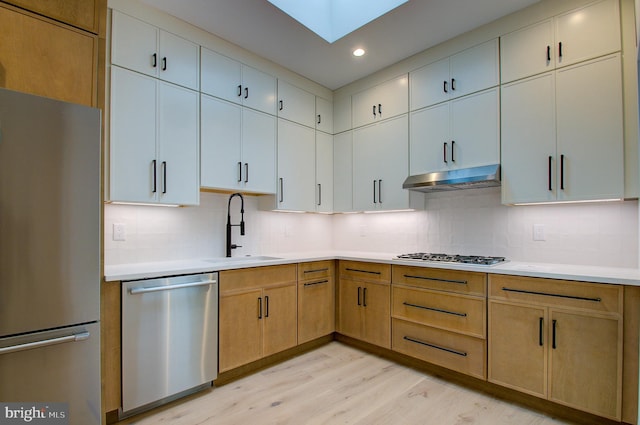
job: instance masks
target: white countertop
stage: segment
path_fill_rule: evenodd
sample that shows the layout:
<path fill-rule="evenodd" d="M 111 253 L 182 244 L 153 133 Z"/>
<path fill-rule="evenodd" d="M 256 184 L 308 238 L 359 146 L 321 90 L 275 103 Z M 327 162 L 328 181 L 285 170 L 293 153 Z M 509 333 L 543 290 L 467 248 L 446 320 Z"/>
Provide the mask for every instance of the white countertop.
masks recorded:
<path fill-rule="evenodd" d="M 401 260 L 395 259 L 396 254 L 388 253 L 328 251 L 324 252 L 271 254 L 272 260 L 258 257 L 244 257 L 205 259 L 141 263 L 105 266 L 105 281 L 117 281 L 142 279 L 176 275 L 199 273 L 262 266 L 337 259 L 417 266 L 500 274 L 606 283 L 640 286 L 640 269 L 542 263 L 508 262 L 490 266 L 443 263 L 435 263 L 412 260 Z"/>

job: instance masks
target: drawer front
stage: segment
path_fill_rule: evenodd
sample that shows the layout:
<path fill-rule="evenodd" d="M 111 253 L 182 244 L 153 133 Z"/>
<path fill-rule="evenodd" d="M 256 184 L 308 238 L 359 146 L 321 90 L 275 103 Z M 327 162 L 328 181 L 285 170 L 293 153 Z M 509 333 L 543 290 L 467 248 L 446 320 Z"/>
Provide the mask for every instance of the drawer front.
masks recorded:
<path fill-rule="evenodd" d="M 393 266 L 393 283 L 420 287 L 422 288 L 482 296 L 486 295 L 486 287 L 487 277 L 486 273 L 469 272 L 445 269 L 439 269 L 424 267 L 398 266 Z"/>
<path fill-rule="evenodd" d="M 298 265 L 298 280 L 301 281 L 313 280 L 322 279 L 326 279 L 333 276 L 334 268 L 334 260 L 328 260 L 326 261 L 319 261 L 300 263 Z"/>
<path fill-rule="evenodd" d="M 391 265 L 387 264 L 363 262 L 341 260 L 339 263 L 340 276 L 350 279 L 384 283 L 390 283 L 391 279 Z"/>
<path fill-rule="evenodd" d="M 288 265 L 269 266 L 229 270 L 219 272 L 220 295 L 230 292 L 233 293 L 249 289 L 276 286 L 281 286 L 297 282 L 297 264 L 286 264 Z"/>
<path fill-rule="evenodd" d="M 478 337 L 485 338 L 486 320 L 486 300 L 482 299 L 403 287 L 393 285 L 392 316 L 410 321 L 435 327 Z"/>
<path fill-rule="evenodd" d="M 496 299 L 571 308 L 576 308 L 600 312 L 622 313 L 623 296 L 622 286 L 615 285 L 547 279 L 505 275 L 490 275 L 490 297 Z"/>
<path fill-rule="evenodd" d="M 486 381 L 486 344 L 485 340 L 420 325 L 394 318 L 392 323 L 393 329 L 392 350 L 447 368 L 482 379 Z"/>

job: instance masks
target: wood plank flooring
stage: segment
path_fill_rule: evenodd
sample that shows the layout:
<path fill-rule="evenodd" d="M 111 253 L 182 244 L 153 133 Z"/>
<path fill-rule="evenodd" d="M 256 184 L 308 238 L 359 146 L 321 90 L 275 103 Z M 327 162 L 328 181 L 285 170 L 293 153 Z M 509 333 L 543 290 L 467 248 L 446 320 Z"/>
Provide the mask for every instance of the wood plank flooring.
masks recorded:
<path fill-rule="evenodd" d="M 555 425 L 570 424 L 453 384 L 336 342 L 332 343 L 224 386 L 192 396 L 188 400 L 141 417 L 135 417 L 118 424 L 150 425 L 155 424 L 190 425 L 302 424 L 415 425 Z"/>

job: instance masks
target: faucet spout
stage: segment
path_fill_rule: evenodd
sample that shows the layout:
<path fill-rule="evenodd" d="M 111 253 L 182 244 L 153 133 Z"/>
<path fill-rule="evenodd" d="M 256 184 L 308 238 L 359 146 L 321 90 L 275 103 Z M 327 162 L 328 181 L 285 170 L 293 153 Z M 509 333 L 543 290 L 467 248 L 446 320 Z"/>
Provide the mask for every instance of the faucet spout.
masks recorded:
<path fill-rule="evenodd" d="M 232 227 L 240 226 L 240 235 L 245 236 L 244 207 L 244 199 L 242 193 L 234 193 L 229 197 L 228 204 L 227 218 L 226 229 L 226 257 L 231 257 L 231 250 L 242 246 L 231 243 L 231 233 Z M 241 218 L 240 223 L 236 224 L 232 224 L 231 221 L 230 209 L 231 201 L 234 197 L 239 197 L 241 201 Z"/>

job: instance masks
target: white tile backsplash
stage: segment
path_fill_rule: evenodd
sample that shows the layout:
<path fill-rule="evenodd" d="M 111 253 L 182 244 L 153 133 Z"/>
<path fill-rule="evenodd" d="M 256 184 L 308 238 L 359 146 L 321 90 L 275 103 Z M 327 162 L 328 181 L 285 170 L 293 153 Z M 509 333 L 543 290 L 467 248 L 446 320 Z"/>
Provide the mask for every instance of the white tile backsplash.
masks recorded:
<path fill-rule="evenodd" d="M 515 261 L 579 264 L 618 267 L 638 267 L 638 201 L 608 203 L 546 205 L 509 207 L 501 205 L 499 187 L 427 194 L 425 211 L 366 214 L 339 214 L 335 215 L 283 213 L 259 211 L 257 196 L 245 196 L 246 236 L 240 237 L 238 227 L 233 227 L 233 242 L 243 246 L 233 252 L 233 256 L 318 251 L 333 249 L 347 251 L 406 253 L 416 251 L 505 256 Z M 110 265 L 155 261 L 164 261 L 225 256 L 225 230 L 228 195 L 202 192 L 200 206 L 179 208 L 120 205 L 105 205 L 105 264 Z M 112 240 L 113 223 L 124 223 L 126 227 L 126 241 Z M 533 224 L 543 224 L 546 241 L 533 241 Z M 236 197 L 231 204 L 232 223 L 238 223 L 240 218 L 240 202 Z"/>

